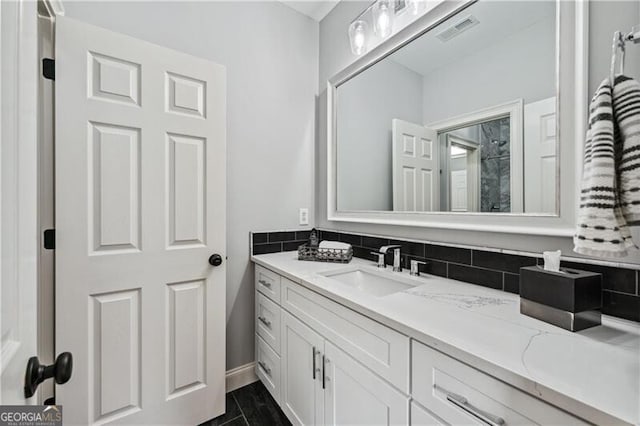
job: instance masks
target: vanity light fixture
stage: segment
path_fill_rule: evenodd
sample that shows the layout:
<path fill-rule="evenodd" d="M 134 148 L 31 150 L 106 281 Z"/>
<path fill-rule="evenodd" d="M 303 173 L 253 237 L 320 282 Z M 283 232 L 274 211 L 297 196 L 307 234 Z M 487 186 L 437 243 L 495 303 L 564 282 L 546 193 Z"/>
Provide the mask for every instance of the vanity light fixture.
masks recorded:
<path fill-rule="evenodd" d="M 348 33 L 352 52 L 356 55 L 361 55 L 367 52 L 372 40 L 371 39 L 373 35 L 380 40 L 387 38 L 392 34 L 395 14 L 394 0 L 376 0 L 355 19 L 350 23 Z M 422 0 L 412 0 L 419 4 Z M 403 11 L 406 6 L 403 0 Z"/>
<path fill-rule="evenodd" d="M 405 7 L 406 7 L 407 12 L 414 16 L 418 15 L 419 12 L 423 3 L 423 0 L 404 0 L 406 5 Z"/>
<path fill-rule="evenodd" d="M 372 13 L 373 11 L 374 31 L 380 38 L 386 38 L 392 33 L 394 12 L 392 2 L 391 0 L 378 0 L 373 4 Z"/>
<path fill-rule="evenodd" d="M 366 21 L 362 20 L 356 20 L 350 24 L 349 29 L 349 35 L 351 47 L 352 52 L 356 55 L 361 55 L 367 52 L 367 33 L 368 25 Z"/>

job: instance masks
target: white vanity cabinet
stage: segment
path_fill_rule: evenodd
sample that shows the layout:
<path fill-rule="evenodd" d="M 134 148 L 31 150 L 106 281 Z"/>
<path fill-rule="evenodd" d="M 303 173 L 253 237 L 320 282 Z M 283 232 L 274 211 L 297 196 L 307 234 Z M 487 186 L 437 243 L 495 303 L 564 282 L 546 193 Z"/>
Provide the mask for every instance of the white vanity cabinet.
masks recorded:
<path fill-rule="evenodd" d="M 353 425 L 357 424 L 374 425 L 401 425 L 408 424 L 409 416 L 409 398 L 341 350 L 329 341 L 325 341 L 324 352 L 324 425 Z"/>
<path fill-rule="evenodd" d="M 292 423 L 299 425 L 347 425 L 356 424 L 379 425 L 439 425 L 476 424 L 480 425 L 559 424 L 565 425 L 586 424 L 579 419 L 499 380 L 336 302 L 264 267 L 256 265 L 256 373 Z"/>
<path fill-rule="evenodd" d="M 587 425 L 583 421 L 459 361 L 414 340 L 412 344 L 412 397 L 421 405 L 428 408 L 431 413 L 425 413 L 444 420 L 445 424 L 512 425 Z M 416 406 L 417 418 L 425 419 L 420 413 L 420 407 Z M 414 410 L 412 405 L 412 420 Z M 418 424 L 425 424 L 421 420 Z"/>
<path fill-rule="evenodd" d="M 256 373 L 292 423 L 303 425 L 334 425 L 357 424 L 396 425 L 409 423 L 409 338 L 365 317 L 266 269 L 256 264 Z M 406 392 L 404 393 L 389 382 L 395 382 Z M 274 294 L 273 289 L 277 286 L 281 294 Z M 276 330 L 274 324 L 280 324 L 280 329 Z"/>
<path fill-rule="evenodd" d="M 323 400 L 322 375 L 321 363 L 324 340 L 320 335 L 288 313 L 283 311 L 282 334 L 283 338 L 282 353 L 281 407 L 292 423 L 303 425 L 323 425 L 323 412 L 322 408 Z"/>
<path fill-rule="evenodd" d="M 352 424 L 393 425 L 408 423 L 408 397 L 397 390 L 289 313 L 283 311 L 282 334 L 282 369 L 281 408 L 294 424 L 315 425 L 348 425 Z"/>

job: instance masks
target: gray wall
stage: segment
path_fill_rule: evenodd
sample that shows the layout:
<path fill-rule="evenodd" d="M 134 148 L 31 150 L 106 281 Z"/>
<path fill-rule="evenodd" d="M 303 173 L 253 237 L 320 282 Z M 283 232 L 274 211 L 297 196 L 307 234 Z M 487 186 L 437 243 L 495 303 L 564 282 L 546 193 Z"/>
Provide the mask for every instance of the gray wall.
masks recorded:
<path fill-rule="evenodd" d="M 555 96 L 555 16 L 551 16 L 493 45 L 439 68 L 424 76 L 424 101 L 423 112 L 425 125 L 433 122 L 458 116 L 463 114 L 523 98 L 525 104 Z"/>
<path fill-rule="evenodd" d="M 326 216 L 326 80 L 354 61 L 355 57 L 350 53 L 347 32 L 348 23 L 363 10 L 362 3 L 341 1 L 320 23 L 320 63 L 318 111 L 318 137 L 316 149 L 316 162 L 317 178 L 316 182 L 317 200 L 316 206 L 317 224 L 323 227 L 365 233 L 371 233 L 409 238 L 505 248 L 540 252 L 544 250 L 559 248 L 566 254 L 572 254 L 572 238 L 556 237 L 532 236 L 525 238 L 516 238 L 511 234 L 493 233 L 489 239 L 487 233 L 437 229 L 364 224 L 349 224 L 327 221 Z M 640 21 L 640 1 L 592 1 L 590 8 L 590 46 L 589 75 L 591 94 L 599 82 L 608 75 L 611 42 L 613 31 L 617 29 L 628 31 Z M 629 73 L 640 79 L 640 46 L 635 46 L 628 49 L 627 61 Z M 640 255 L 636 253 L 623 260 L 640 263 Z"/>
<path fill-rule="evenodd" d="M 315 99 L 318 77 L 318 23 L 277 2 L 67 2 L 65 6 L 68 16 L 96 25 L 211 60 L 227 67 L 227 156 L 227 255 L 227 369 L 254 361 L 254 302 L 253 271 L 249 262 L 249 231 L 298 227 L 298 207 L 310 207 L 310 223 L 314 223 L 314 198 L 313 191 L 314 169 Z"/>
<path fill-rule="evenodd" d="M 341 210 L 393 210 L 392 183 L 392 119 L 399 119 L 422 124 L 422 75 L 390 60 L 386 60 L 378 63 L 361 74 L 358 79 L 354 79 L 340 86 L 337 91 L 337 104 L 342 116 L 347 119 L 337 121 L 337 138 L 340 142 L 337 149 L 338 179 L 342 183 L 338 194 L 337 206 Z"/>

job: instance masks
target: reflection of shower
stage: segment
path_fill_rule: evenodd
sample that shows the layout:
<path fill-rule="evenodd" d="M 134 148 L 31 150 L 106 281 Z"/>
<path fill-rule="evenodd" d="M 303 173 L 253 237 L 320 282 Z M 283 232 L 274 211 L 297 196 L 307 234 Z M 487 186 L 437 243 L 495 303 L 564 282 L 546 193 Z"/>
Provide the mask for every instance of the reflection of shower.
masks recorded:
<path fill-rule="evenodd" d="M 481 212 L 510 212 L 511 208 L 510 137 L 510 119 L 506 117 L 485 122 L 480 124 L 481 166 Z"/>

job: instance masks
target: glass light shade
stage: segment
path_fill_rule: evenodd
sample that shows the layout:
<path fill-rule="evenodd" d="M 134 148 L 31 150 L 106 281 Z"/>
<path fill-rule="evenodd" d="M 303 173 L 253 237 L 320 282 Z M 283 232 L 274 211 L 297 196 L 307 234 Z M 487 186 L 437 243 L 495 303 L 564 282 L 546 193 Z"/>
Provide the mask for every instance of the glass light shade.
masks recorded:
<path fill-rule="evenodd" d="M 386 38 L 391 34 L 392 30 L 394 14 L 393 9 L 393 5 L 391 0 L 378 0 L 373 6 L 372 12 L 373 16 L 374 30 L 377 35 L 382 38 Z"/>
<path fill-rule="evenodd" d="M 423 5 L 423 0 L 405 0 L 407 9 L 408 12 L 414 16 L 418 14 Z"/>
<path fill-rule="evenodd" d="M 358 20 L 351 23 L 349 27 L 349 35 L 351 48 L 352 52 L 356 55 L 361 55 L 367 52 L 367 30 L 368 26 L 366 22 L 362 20 Z"/>

